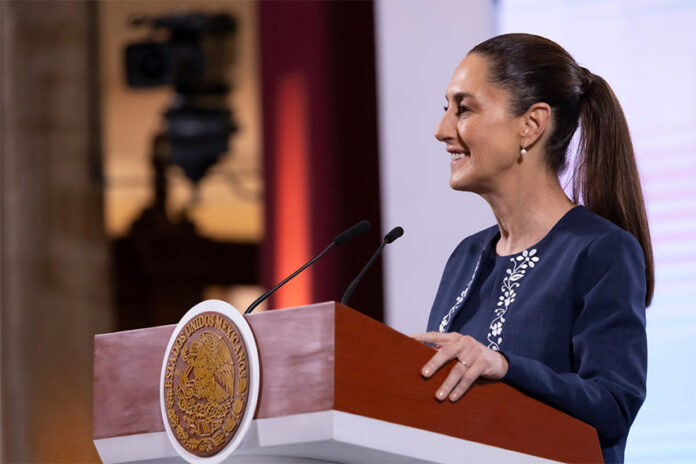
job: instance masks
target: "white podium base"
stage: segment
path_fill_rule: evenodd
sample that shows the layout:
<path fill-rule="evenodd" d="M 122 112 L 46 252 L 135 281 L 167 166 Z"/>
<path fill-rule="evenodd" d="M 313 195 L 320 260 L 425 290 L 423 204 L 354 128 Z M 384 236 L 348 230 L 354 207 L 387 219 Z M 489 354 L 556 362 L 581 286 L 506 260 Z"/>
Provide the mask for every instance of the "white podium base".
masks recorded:
<path fill-rule="evenodd" d="M 304 463 L 308 461 L 334 463 L 466 463 L 549 463 L 554 461 L 414 428 L 333 410 L 254 420 L 245 438 L 235 452 L 226 462 L 245 464 Z M 184 459 L 177 455 L 165 432 L 158 432 L 95 440 L 95 444 L 103 463 L 141 462 L 146 463 L 186 463 Z"/>

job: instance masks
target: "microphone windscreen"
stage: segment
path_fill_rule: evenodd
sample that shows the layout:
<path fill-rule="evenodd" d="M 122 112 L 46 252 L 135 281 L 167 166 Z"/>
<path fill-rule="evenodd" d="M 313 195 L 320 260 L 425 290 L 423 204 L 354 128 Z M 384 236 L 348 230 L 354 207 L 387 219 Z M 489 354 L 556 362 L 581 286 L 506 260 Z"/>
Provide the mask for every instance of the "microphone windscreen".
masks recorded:
<path fill-rule="evenodd" d="M 384 240 L 387 244 L 391 243 L 400 237 L 404 234 L 404 230 L 402 227 L 398 226 L 394 228 L 391 231 L 385 235 Z"/>
<path fill-rule="evenodd" d="M 336 245 L 340 245 L 351 240 L 356 237 L 366 232 L 370 229 L 370 221 L 364 220 L 356 224 L 350 228 L 334 237 L 333 242 Z"/>

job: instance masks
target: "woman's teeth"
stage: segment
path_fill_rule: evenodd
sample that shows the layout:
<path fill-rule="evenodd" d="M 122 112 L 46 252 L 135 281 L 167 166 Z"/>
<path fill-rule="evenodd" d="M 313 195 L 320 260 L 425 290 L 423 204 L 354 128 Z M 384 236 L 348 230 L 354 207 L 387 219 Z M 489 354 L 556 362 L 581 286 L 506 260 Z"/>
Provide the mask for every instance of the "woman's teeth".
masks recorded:
<path fill-rule="evenodd" d="M 463 153 L 451 153 L 451 160 L 453 161 L 458 160 L 465 157 L 467 155 Z"/>

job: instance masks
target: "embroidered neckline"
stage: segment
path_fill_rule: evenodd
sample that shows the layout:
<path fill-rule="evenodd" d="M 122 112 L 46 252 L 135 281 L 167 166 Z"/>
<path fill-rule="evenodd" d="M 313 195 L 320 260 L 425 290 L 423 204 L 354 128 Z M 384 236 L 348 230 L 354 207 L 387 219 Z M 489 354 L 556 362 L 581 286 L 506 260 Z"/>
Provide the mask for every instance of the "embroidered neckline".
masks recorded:
<path fill-rule="evenodd" d="M 459 308 L 466 297 L 473 282 L 476 276 L 481 260 L 481 255 L 479 255 L 475 268 L 471 277 L 468 283 L 465 288 L 462 292 L 457 298 L 455 303 L 448 312 L 443 318 L 439 326 L 439 332 L 443 333 L 447 330 L 450 320 L 453 315 Z"/>
<path fill-rule="evenodd" d="M 536 254 L 537 250 L 535 248 L 531 250 L 525 250 L 519 254 L 508 258 L 513 264 L 511 268 L 506 269 L 507 277 L 504 278 L 498 303 L 494 311 L 496 316 L 489 325 L 489 331 L 487 337 L 488 343 L 488 348 L 498 351 L 503 340 L 502 334 L 504 322 L 506 322 L 505 315 L 514 301 L 517 294 L 515 289 L 520 287 L 520 280 L 524 278 L 529 268 L 534 268 L 535 264 L 539 262 L 540 258 Z"/>

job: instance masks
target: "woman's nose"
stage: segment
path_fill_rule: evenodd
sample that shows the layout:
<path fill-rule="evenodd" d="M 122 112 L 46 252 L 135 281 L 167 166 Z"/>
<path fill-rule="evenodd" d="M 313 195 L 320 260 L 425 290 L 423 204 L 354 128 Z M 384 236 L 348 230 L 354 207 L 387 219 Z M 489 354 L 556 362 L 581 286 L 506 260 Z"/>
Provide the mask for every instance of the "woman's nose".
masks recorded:
<path fill-rule="evenodd" d="M 437 140 L 444 142 L 453 137 L 452 130 L 452 124 L 450 120 L 451 116 L 446 112 L 441 119 L 439 123 L 436 128 L 434 135 Z"/>

